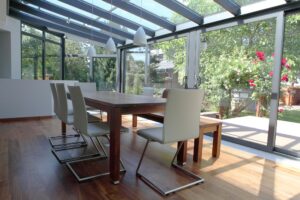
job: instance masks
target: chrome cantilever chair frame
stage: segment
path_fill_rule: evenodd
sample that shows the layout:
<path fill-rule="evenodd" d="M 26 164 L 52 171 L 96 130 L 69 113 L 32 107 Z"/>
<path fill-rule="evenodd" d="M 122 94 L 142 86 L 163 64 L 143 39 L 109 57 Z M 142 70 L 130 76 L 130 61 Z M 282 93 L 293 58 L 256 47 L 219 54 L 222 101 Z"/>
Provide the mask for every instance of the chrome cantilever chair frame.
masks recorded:
<path fill-rule="evenodd" d="M 203 178 L 179 165 L 174 162 L 180 150 L 182 149 L 183 143 L 182 141 L 199 137 L 199 119 L 201 106 L 204 94 L 204 92 L 200 90 L 189 90 L 171 89 L 168 95 L 165 113 L 164 128 L 149 128 L 138 130 L 137 134 L 143 137 L 148 140 L 147 141 L 138 164 L 136 171 L 136 176 L 140 178 L 147 184 L 152 188 L 161 194 L 165 196 L 180 190 L 205 182 Z M 145 176 L 139 172 L 145 153 L 150 142 L 158 142 L 164 144 L 176 142 L 181 142 L 171 162 L 171 166 L 183 172 L 190 177 L 194 178 L 194 181 L 178 187 L 165 191 L 154 183 Z M 182 120 L 178 114 L 182 113 L 186 118 L 184 123 L 178 123 Z"/>
<path fill-rule="evenodd" d="M 107 159 L 108 155 L 105 150 L 102 143 L 101 142 L 98 138 L 99 137 L 105 137 L 110 143 L 109 134 L 109 126 L 105 123 L 103 122 L 95 124 L 98 128 L 97 132 L 90 133 L 89 130 L 89 125 L 87 120 L 87 116 L 83 114 L 86 113 L 86 108 L 84 100 L 79 86 L 69 86 L 70 95 L 71 97 L 74 109 L 74 125 L 76 130 L 79 134 L 88 136 L 91 140 L 93 144 L 96 148 L 98 153 L 100 156 L 92 157 L 83 159 L 79 159 L 74 161 L 66 162 L 67 166 L 79 182 L 81 182 L 93 179 L 110 174 L 109 171 L 96 174 L 91 176 L 81 177 L 77 173 L 72 166 L 72 164 L 74 164 L 86 161 L 98 159 L 102 160 L 103 159 Z M 100 150 L 97 146 L 92 137 L 95 137 L 98 143 L 104 154 L 104 157 L 99 154 L 101 154 Z M 123 169 L 119 170 L 122 172 L 126 172 L 123 162 L 120 160 L 121 165 Z"/>
<path fill-rule="evenodd" d="M 73 125 L 73 114 L 74 113 L 70 114 L 69 108 L 70 110 L 69 106 L 73 106 L 70 104 L 68 105 L 67 95 L 65 90 L 65 86 L 64 83 L 57 83 L 56 85 L 56 89 L 58 110 L 57 114 L 58 114 L 59 119 L 67 125 Z M 70 137 L 75 137 L 82 138 L 82 141 L 74 142 L 64 146 L 56 146 L 56 148 L 52 148 L 52 152 L 53 154 L 60 163 L 64 163 L 75 160 L 79 159 L 84 158 L 99 156 L 99 153 L 91 153 L 78 156 L 64 159 L 61 159 L 59 155 L 58 156 L 58 152 L 63 151 L 72 150 L 70 149 L 86 148 L 87 144 L 87 141 L 85 137 L 77 132 L 75 128 L 73 126 L 73 128 L 77 133 L 78 134 L 70 135 Z M 65 139 L 67 138 L 63 138 L 61 139 Z"/>
<path fill-rule="evenodd" d="M 183 167 L 174 162 L 177 156 L 183 145 L 183 142 L 181 142 L 171 162 L 171 166 L 176 168 L 195 179 L 196 180 L 192 182 L 182 186 L 166 191 L 157 186 L 145 176 L 138 172 L 142 163 L 147 148 L 150 142 L 154 142 L 155 141 L 147 140 L 146 144 L 143 151 L 142 155 L 139 161 L 138 166 L 136 170 L 136 176 L 138 176 L 140 178 L 147 184 L 152 188 L 157 191 L 161 194 L 165 196 L 166 196 L 177 191 L 182 190 L 189 187 L 199 184 L 204 182 L 204 179 L 196 174 L 193 173 L 187 170 Z"/>

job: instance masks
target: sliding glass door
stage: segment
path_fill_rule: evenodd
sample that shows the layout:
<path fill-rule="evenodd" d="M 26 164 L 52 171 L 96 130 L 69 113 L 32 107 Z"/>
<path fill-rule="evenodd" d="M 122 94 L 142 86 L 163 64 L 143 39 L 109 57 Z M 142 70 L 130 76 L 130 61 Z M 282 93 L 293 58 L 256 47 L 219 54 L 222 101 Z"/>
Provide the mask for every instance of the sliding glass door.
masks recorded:
<path fill-rule="evenodd" d="M 280 91 L 280 97 L 278 109 L 278 117 L 277 124 L 276 141 L 275 146 L 277 151 L 300 157 L 300 81 L 300 56 L 300 13 L 299 13 L 286 16 L 285 21 L 284 51 L 281 66 Z"/>

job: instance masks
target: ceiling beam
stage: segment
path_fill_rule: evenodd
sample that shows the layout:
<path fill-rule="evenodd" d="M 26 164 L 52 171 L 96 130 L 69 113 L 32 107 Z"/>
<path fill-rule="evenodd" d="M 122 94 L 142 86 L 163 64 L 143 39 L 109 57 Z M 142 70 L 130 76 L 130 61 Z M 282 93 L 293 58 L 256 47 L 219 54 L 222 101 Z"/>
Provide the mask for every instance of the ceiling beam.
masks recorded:
<path fill-rule="evenodd" d="M 92 30 L 91 28 L 85 27 L 84 26 L 73 23 L 67 23 L 65 19 L 61 18 L 51 14 L 45 12 L 34 8 L 24 4 L 18 2 L 12 1 L 11 0 L 10 7 L 11 7 L 17 10 L 19 10 L 25 12 L 29 14 L 34 15 L 41 18 L 49 21 L 54 22 L 59 25 L 64 26 L 86 33 L 91 33 L 89 34 L 93 36 L 95 35 L 100 38 L 102 38 L 106 40 L 108 40 L 110 36 L 107 35 L 101 32 L 96 30 Z M 121 40 L 117 38 L 113 38 L 115 42 L 121 44 L 125 44 L 125 40 Z"/>
<path fill-rule="evenodd" d="M 240 8 L 240 4 L 239 6 L 234 0 L 213 0 L 220 5 L 226 10 L 235 16 L 237 16 L 241 14 Z"/>
<path fill-rule="evenodd" d="M 134 35 L 130 33 L 124 31 L 110 26 L 105 23 L 101 22 L 91 18 L 66 9 L 62 7 L 56 5 L 52 3 L 44 1 L 30 0 L 26 0 L 24 1 L 34 5 L 50 11 L 61 15 L 90 25 L 107 31 L 120 36 L 120 37 L 127 38 L 133 40 Z"/>
<path fill-rule="evenodd" d="M 38 18 L 27 15 L 29 14 L 22 13 L 11 8 L 9 10 L 9 15 L 18 19 L 21 21 L 31 24 L 41 26 L 45 26 L 49 28 L 55 29 L 63 32 L 75 35 L 81 37 L 89 39 L 104 44 L 106 43 L 106 40 L 102 38 L 100 38 L 96 36 L 93 37 L 89 34 L 84 33 L 79 31 L 62 26 L 56 24 L 45 20 L 42 20 Z"/>
<path fill-rule="evenodd" d="M 110 12 L 97 6 L 93 5 L 90 3 L 80 0 L 58 0 L 60 1 L 74 7 L 79 8 L 87 12 L 94 12 L 92 13 L 98 16 L 112 21 L 116 23 L 124 26 L 134 30 L 137 30 L 141 25 L 137 23 L 125 18 Z M 146 34 L 152 37 L 155 35 L 155 31 L 147 27 L 143 26 L 144 29 Z"/>
<path fill-rule="evenodd" d="M 155 0 L 155 1 L 164 6 L 172 10 L 182 16 L 200 25 L 203 24 L 203 16 L 200 15 L 191 9 L 184 5 L 178 1 L 174 0 Z"/>
<path fill-rule="evenodd" d="M 135 15 L 151 22 L 164 28 L 173 32 L 176 31 L 176 25 L 165 19 L 153 13 L 146 10 L 141 7 L 137 6 L 134 4 L 127 1 L 121 0 L 103 0 L 104 2 L 111 3 L 111 4 Z"/>

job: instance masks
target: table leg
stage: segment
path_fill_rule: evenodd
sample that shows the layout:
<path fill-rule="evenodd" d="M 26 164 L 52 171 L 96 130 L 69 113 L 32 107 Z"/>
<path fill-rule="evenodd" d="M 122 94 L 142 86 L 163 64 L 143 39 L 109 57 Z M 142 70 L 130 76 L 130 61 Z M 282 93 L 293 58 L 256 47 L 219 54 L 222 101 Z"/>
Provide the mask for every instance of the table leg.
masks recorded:
<path fill-rule="evenodd" d="M 62 135 L 66 135 L 66 125 L 62 120 L 61 122 L 61 127 Z"/>
<path fill-rule="evenodd" d="M 182 165 L 184 165 L 186 163 L 187 157 L 187 141 L 183 141 L 183 143 L 182 147 L 177 156 L 177 164 Z M 178 142 L 177 147 L 178 148 L 181 142 L 182 141 Z"/>
<path fill-rule="evenodd" d="M 194 147 L 193 160 L 194 162 L 198 162 L 200 160 L 201 162 L 202 158 L 203 144 L 203 138 L 204 134 L 200 129 L 199 137 L 195 139 L 194 140 Z"/>
<path fill-rule="evenodd" d="M 121 118 L 121 112 L 119 108 L 115 108 L 113 109 L 112 109 L 108 116 L 109 116 L 110 136 L 110 154 L 109 159 L 110 163 L 109 164 L 110 172 L 110 176 L 113 183 L 114 184 L 119 184 L 120 174 L 120 138 Z"/>
<path fill-rule="evenodd" d="M 137 127 L 137 115 L 133 114 L 132 117 L 132 127 Z"/>
<path fill-rule="evenodd" d="M 215 157 L 219 157 L 220 153 L 221 143 L 221 137 L 222 129 L 222 125 L 218 125 L 218 126 L 217 130 L 213 133 L 213 141 L 212 156 Z"/>

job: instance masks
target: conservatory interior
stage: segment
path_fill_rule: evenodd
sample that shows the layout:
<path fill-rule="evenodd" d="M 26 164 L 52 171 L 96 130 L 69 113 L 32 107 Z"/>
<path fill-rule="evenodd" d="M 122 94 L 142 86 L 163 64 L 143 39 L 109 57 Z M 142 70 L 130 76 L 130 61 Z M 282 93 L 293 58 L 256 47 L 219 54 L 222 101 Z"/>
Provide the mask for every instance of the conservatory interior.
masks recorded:
<path fill-rule="evenodd" d="M 300 199 L 300 1 L 296 0 L 0 0 L 0 199 L 225 199 Z"/>

